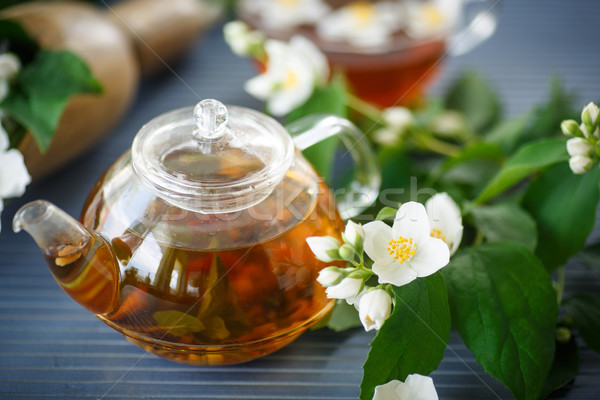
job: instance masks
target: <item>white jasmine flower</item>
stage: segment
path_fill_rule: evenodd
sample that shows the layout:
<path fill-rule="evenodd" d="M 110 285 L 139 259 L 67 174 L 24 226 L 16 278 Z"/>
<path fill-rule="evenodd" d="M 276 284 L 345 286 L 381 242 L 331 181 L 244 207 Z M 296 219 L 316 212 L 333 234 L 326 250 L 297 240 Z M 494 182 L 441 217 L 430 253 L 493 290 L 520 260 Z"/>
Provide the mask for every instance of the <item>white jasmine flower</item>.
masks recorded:
<path fill-rule="evenodd" d="M 223 28 L 224 38 L 227 43 L 235 55 L 242 56 L 247 56 L 256 55 L 263 44 L 265 37 L 261 32 L 249 29 L 251 28 L 244 22 L 239 20 L 235 21 L 231 21 L 225 24 Z"/>
<path fill-rule="evenodd" d="M 431 229 L 431 236 L 442 240 L 448 245 L 451 255 L 455 253 L 459 246 L 462 239 L 463 229 L 461 213 L 459 208 L 450 196 L 446 193 L 437 193 L 428 200 L 425 205 L 426 211 L 428 216 Z"/>
<path fill-rule="evenodd" d="M 439 400 L 432 378 L 416 374 L 407 375 L 405 382 L 394 380 L 382 385 L 376 386 L 373 400 Z"/>
<path fill-rule="evenodd" d="M 247 12 L 260 16 L 262 24 L 268 29 L 279 30 L 291 30 L 298 26 L 308 24 L 312 24 L 316 22 L 329 12 L 330 8 L 321 0 L 251 0 L 242 3 Z"/>
<path fill-rule="evenodd" d="M 340 246 L 339 242 L 335 238 L 328 236 L 323 237 L 314 236 L 309 238 L 305 239 L 311 250 L 315 255 L 318 260 L 325 262 L 330 262 L 335 260 L 339 260 L 339 254 L 338 250 Z"/>
<path fill-rule="evenodd" d="M 0 55 L 0 80 L 9 80 L 13 78 L 21 68 L 21 64 L 19 59 L 15 55 L 11 53 L 4 53 Z"/>
<path fill-rule="evenodd" d="M 24 162 L 23 155 L 16 149 L 12 149 L 8 150 L 9 140 L 7 135 L 0 124 L 0 167 L 0 199 L 12 197 L 19 197 L 23 195 L 25 191 L 25 187 L 32 181 Z"/>
<path fill-rule="evenodd" d="M 377 48 L 390 42 L 394 31 L 400 30 L 403 23 L 403 15 L 400 11 L 399 5 L 393 2 L 384 2 L 372 3 L 364 1 L 355 1 L 331 13 L 319 21 L 316 28 L 317 34 L 325 40 L 336 42 L 346 42 L 366 52 L 378 52 Z"/>
<path fill-rule="evenodd" d="M 317 280 L 321 285 L 325 287 L 329 287 L 337 284 L 343 279 L 343 275 L 338 268 L 334 267 L 328 267 L 321 270 L 318 275 Z"/>
<path fill-rule="evenodd" d="M 379 330 L 390 315 L 392 307 L 392 300 L 389 294 L 384 289 L 374 289 L 364 294 L 360 300 L 358 310 L 359 308 L 359 316 L 360 320 L 363 325 L 365 330 L 368 331 L 375 329 Z"/>
<path fill-rule="evenodd" d="M 428 276 L 436 272 L 449 262 L 449 249 L 445 242 L 440 239 L 432 237 L 429 220 L 425 208 L 421 203 L 409 202 L 402 205 L 398 211 L 392 227 L 390 227 L 380 220 L 364 224 L 365 236 L 364 250 L 374 262 L 372 269 L 378 276 L 380 283 L 390 283 L 397 286 L 405 285 L 417 278 Z"/>
<path fill-rule="evenodd" d="M 257 98 L 267 102 L 266 107 L 271 114 L 281 116 L 301 105 L 309 98 L 315 88 L 315 84 L 323 81 L 328 73 L 325 57 L 311 42 L 299 35 L 290 40 L 289 44 L 274 40 L 266 40 L 265 49 L 268 56 L 266 71 L 262 74 L 246 82 L 245 87 L 246 91 Z"/>
<path fill-rule="evenodd" d="M 459 135 L 467 130 L 467 124 L 464 116 L 460 113 L 455 111 L 447 110 L 442 113 L 435 118 L 432 125 L 432 129 L 436 135 L 443 137 L 458 137 Z"/>
<path fill-rule="evenodd" d="M 566 144 L 568 152 L 570 156 L 574 156 L 581 155 L 588 156 L 592 153 L 593 149 L 592 144 L 587 140 L 579 137 L 575 137 L 568 140 Z"/>
<path fill-rule="evenodd" d="M 414 123 L 414 115 L 408 108 L 402 107 L 392 107 L 384 110 L 383 117 L 384 127 L 378 130 L 374 134 L 374 138 L 376 142 L 382 145 L 391 145 L 396 144 L 398 140 Z"/>
<path fill-rule="evenodd" d="M 585 117 L 584 116 L 587 112 L 593 124 L 597 121 L 599 112 L 599 107 L 592 102 L 590 102 L 585 107 L 582 112 L 582 121 Z M 579 126 L 586 138 L 590 138 L 592 136 L 583 123 Z M 593 134 L 596 138 L 600 137 L 600 128 L 596 127 Z"/>
<path fill-rule="evenodd" d="M 326 288 L 326 293 L 328 298 L 340 299 L 344 299 L 352 301 L 353 298 L 359 295 L 363 287 L 364 283 L 362 279 L 352 278 L 344 278 L 338 284 Z"/>
<path fill-rule="evenodd" d="M 425 38 L 436 35 L 445 33 L 452 29 L 458 21 L 460 17 L 461 7 L 461 0 L 432 0 L 428 1 L 412 0 L 406 3 L 407 19 L 407 23 L 406 30 L 407 34 L 414 38 Z"/>
<path fill-rule="evenodd" d="M 363 227 L 359 224 L 354 223 L 353 221 L 349 220 L 345 227 L 344 236 L 348 244 L 349 244 L 356 248 L 362 248 L 362 244 L 364 239 L 364 235 L 365 235 Z"/>
<path fill-rule="evenodd" d="M 594 161 L 590 157 L 583 155 L 576 155 L 571 157 L 569 161 L 569 165 L 573 173 L 578 174 L 583 174 L 590 170 L 594 166 Z"/>
<path fill-rule="evenodd" d="M 31 179 L 24 162 L 23 155 L 16 149 L 12 149 L 8 150 L 9 144 L 9 139 L 7 134 L 0 123 L 0 214 L 3 208 L 3 203 L 2 199 L 10 197 L 19 197 L 24 194 L 26 185 L 30 183 Z"/>

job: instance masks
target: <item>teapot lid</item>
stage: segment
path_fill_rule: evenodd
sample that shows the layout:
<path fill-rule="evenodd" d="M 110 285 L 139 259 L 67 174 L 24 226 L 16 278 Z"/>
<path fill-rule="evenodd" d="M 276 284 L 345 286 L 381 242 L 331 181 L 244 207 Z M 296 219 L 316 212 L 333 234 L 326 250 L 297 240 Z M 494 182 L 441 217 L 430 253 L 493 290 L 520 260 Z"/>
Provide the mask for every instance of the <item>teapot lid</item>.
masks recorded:
<path fill-rule="evenodd" d="M 291 165 L 294 157 L 294 145 L 287 131 L 275 120 L 263 114 L 246 108 L 231 106 L 227 107 L 217 100 L 207 99 L 199 102 L 194 108 L 190 107 L 175 110 L 156 117 L 141 128 L 134 140 L 132 148 L 133 168 L 138 178 L 159 196 L 175 205 L 188 210 L 204 213 L 221 213 L 237 211 L 253 206 L 267 197 L 281 180 Z"/>

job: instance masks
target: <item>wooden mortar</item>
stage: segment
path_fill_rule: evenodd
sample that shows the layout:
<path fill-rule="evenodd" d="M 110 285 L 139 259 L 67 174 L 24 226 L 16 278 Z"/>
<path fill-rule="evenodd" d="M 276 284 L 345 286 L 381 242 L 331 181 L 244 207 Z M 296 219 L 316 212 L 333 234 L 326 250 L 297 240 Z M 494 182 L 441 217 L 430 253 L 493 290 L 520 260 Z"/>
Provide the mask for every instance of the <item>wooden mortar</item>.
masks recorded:
<path fill-rule="evenodd" d="M 103 91 L 100 95 L 85 94 L 73 96 L 69 101 L 62 115 L 50 146 L 44 154 L 40 152 L 31 133 L 27 133 L 19 147 L 24 156 L 28 170 L 33 179 L 37 179 L 57 169 L 93 145 L 118 122 L 132 102 L 137 91 L 140 74 L 147 74 L 168 68 L 168 64 L 185 51 L 197 36 L 219 17 L 219 9 L 197 0 L 128 0 L 104 10 L 83 2 L 67 1 L 57 1 L 21 4 L 4 10 L 0 16 L 18 21 L 42 48 L 57 50 L 70 50 L 82 58 L 102 85 Z"/>

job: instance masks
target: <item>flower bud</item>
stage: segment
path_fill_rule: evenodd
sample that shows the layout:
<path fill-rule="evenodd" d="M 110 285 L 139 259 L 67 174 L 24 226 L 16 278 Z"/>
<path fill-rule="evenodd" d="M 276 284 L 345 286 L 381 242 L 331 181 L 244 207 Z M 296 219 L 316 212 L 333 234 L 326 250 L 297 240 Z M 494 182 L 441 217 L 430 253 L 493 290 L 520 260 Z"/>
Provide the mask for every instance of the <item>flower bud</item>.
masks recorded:
<path fill-rule="evenodd" d="M 0 80 L 9 80 L 13 78 L 21 68 L 21 64 L 19 59 L 15 55 L 11 53 L 0 54 Z"/>
<path fill-rule="evenodd" d="M 584 139 L 579 137 L 575 137 L 568 140 L 566 144 L 568 153 L 571 156 L 575 156 L 579 155 L 588 156 L 592 153 L 593 147 L 591 143 L 586 139 Z"/>
<path fill-rule="evenodd" d="M 338 284 L 326 288 L 326 293 L 328 298 L 342 299 L 353 298 L 359 294 L 363 287 L 364 283 L 363 279 L 349 278 L 350 277 L 342 279 Z"/>
<path fill-rule="evenodd" d="M 345 242 L 357 249 L 358 253 L 362 250 L 362 246 L 364 239 L 365 234 L 362 226 L 352 221 L 348 221 L 343 236 Z"/>
<path fill-rule="evenodd" d="M 569 165 L 573 173 L 578 174 L 583 174 L 590 170 L 593 167 L 594 163 L 590 157 L 582 155 L 578 155 L 571 157 L 569 161 Z"/>
<path fill-rule="evenodd" d="M 555 332 L 556 341 L 560 343 L 566 343 L 570 341 L 572 336 L 571 330 L 569 328 L 565 327 L 557 327 L 556 331 Z"/>
<path fill-rule="evenodd" d="M 379 330 L 390 315 L 392 306 L 392 300 L 389 294 L 384 289 L 374 289 L 363 295 L 359 303 L 359 318 L 365 329 L 367 331 L 374 329 Z"/>
<path fill-rule="evenodd" d="M 589 138 L 593 135 L 598 135 L 597 129 L 598 127 L 598 120 L 599 108 L 591 101 L 583 110 L 581 115 L 583 130 L 584 135 Z"/>
<path fill-rule="evenodd" d="M 403 131 L 411 127 L 414 122 L 414 117 L 412 113 L 408 108 L 400 107 L 392 107 L 385 110 L 383 115 L 383 119 L 386 124 L 387 125 L 395 128 L 399 131 Z"/>
<path fill-rule="evenodd" d="M 340 246 L 339 242 L 334 238 L 329 236 L 321 237 L 315 237 L 309 237 L 305 240 L 309 246 L 311 250 L 315 255 L 318 260 L 325 262 L 329 262 L 341 259 L 338 250 Z"/>
<path fill-rule="evenodd" d="M 321 270 L 318 275 L 317 280 L 321 285 L 325 287 L 329 287 L 338 284 L 344 277 L 342 272 L 336 267 L 328 267 Z"/>
<path fill-rule="evenodd" d="M 571 119 L 572 120 L 566 120 L 561 123 L 561 129 L 564 135 L 568 136 L 579 137 L 583 137 L 584 135 L 576 121 Z"/>
<path fill-rule="evenodd" d="M 355 258 L 356 253 L 354 249 L 351 245 L 347 244 L 343 244 L 339 249 L 339 255 L 343 260 L 352 262 Z"/>

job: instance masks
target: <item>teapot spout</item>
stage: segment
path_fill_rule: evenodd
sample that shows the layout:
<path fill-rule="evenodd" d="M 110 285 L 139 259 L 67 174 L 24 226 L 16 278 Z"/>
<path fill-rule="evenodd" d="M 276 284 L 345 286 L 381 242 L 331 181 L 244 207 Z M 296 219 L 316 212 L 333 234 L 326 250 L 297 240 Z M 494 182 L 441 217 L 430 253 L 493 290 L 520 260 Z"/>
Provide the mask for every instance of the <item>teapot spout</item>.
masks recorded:
<path fill-rule="evenodd" d="M 110 245 L 101 237 L 87 230 L 83 225 L 53 204 L 43 200 L 37 200 L 24 205 L 15 215 L 13 219 L 13 229 L 15 233 L 24 230 L 31 235 L 42 252 L 50 270 L 56 281 L 67 294 L 84 307 L 95 314 L 106 314 L 113 309 L 118 299 L 119 267 Z"/>

